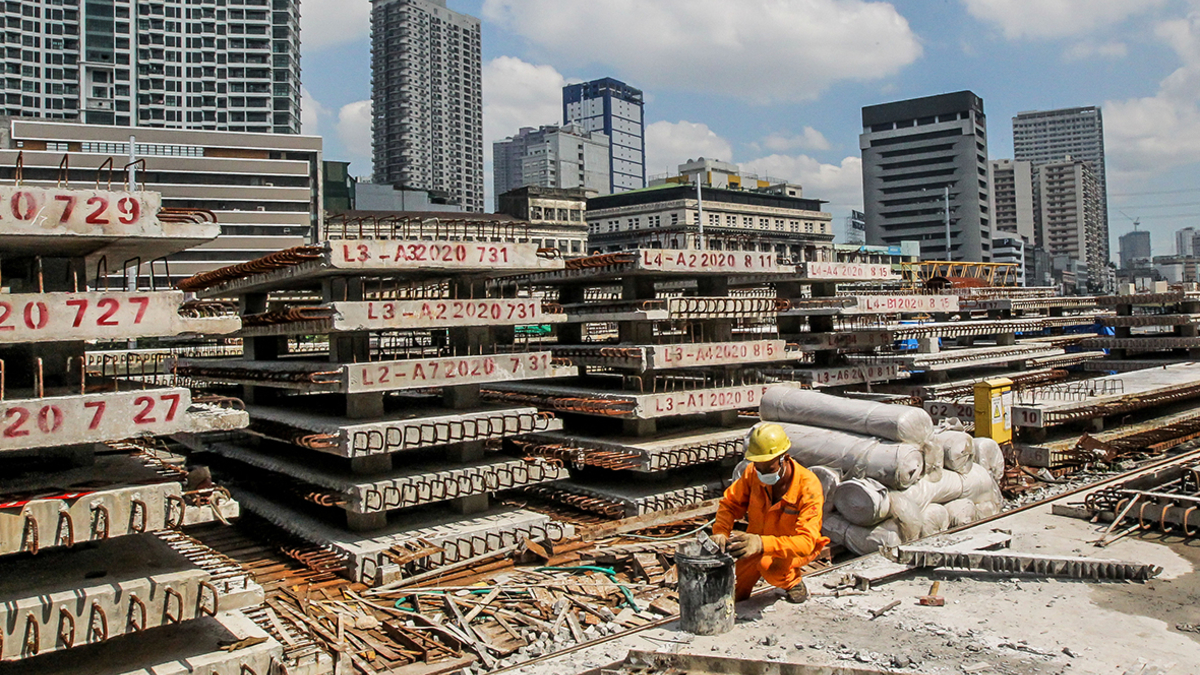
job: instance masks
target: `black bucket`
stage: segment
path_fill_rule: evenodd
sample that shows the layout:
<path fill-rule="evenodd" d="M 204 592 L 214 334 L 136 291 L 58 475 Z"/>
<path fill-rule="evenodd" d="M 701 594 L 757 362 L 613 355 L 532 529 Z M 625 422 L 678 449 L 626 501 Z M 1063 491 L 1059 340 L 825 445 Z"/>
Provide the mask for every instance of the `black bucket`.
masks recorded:
<path fill-rule="evenodd" d="M 689 542 L 678 547 L 675 558 L 678 574 L 678 587 L 681 630 L 696 635 L 708 636 L 726 633 L 734 627 L 735 562 L 732 557 L 724 553 L 714 554 L 706 552 L 695 542 Z"/>

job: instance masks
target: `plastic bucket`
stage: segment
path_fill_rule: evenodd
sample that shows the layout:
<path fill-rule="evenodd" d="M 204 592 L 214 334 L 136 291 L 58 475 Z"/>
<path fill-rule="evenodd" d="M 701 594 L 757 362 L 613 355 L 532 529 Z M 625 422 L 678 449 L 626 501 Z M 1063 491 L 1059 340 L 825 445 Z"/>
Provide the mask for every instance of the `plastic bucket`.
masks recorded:
<path fill-rule="evenodd" d="M 678 574 L 678 586 L 680 613 L 680 629 L 692 634 L 707 636 L 723 634 L 731 630 L 734 625 L 735 562 L 733 558 L 726 554 L 713 555 L 701 552 L 697 553 L 677 551 L 675 558 Z"/>

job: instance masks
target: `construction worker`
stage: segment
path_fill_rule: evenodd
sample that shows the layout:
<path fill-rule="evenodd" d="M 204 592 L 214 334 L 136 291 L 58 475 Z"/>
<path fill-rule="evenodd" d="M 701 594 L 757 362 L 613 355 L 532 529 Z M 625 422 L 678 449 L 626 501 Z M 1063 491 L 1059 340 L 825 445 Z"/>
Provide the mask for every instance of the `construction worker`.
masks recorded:
<path fill-rule="evenodd" d="M 735 600 L 747 599 L 760 577 L 783 591 L 790 602 L 804 602 L 809 596 L 800 569 L 813 560 L 830 541 L 821 535 L 824 496 L 818 477 L 787 455 L 792 443 L 779 424 L 761 424 L 753 429 L 747 442 L 746 459 L 750 464 L 725 492 L 718 508 L 712 540 L 737 558 Z M 734 523 L 744 516 L 749 524 L 744 532 L 733 532 Z"/>

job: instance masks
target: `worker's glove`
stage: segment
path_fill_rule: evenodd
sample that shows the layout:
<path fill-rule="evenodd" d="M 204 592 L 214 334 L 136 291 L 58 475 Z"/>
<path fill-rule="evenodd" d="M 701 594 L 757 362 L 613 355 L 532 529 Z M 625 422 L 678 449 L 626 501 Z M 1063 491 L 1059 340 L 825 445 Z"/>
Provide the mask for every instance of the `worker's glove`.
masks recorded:
<path fill-rule="evenodd" d="M 720 551 L 725 551 L 727 546 L 728 540 L 728 536 L 720 534 L 714 534 L 710 536 L 710 540 L 719 547 Z"/>
<path fill-rule="evenodd" d="M 730 554 L 739 559 L 743 557 L 750 556 L 763 553 L 763 543 L 760 535 L 742 532 L 734 533 L 728 547 Z"/>

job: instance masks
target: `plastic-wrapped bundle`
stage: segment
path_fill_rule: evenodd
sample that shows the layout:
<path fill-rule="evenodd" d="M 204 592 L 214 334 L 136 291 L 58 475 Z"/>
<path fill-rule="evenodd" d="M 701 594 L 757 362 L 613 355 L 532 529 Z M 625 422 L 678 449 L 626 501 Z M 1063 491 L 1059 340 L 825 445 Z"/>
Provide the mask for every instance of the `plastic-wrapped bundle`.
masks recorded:
<path fill-rule="evenodd" d="M 968 472 L 974 460 L 974 449 L 972 436 L 964 432 L 948 430 L 936 433 L 935 437 L 940 443 L 944 454 L 943 465 L 946 469 L 963 475 Z"/>
<path fill-rule="evenodd" d="M 923 513 L 922 522 L 921 537 L 929 537 L 945 531 L 949 529 L 951 520 L 948 511 L 945 506 L 936 503 L 928 505 Z"/>
<path fill-rule="evenodd" d="M 973 442 L 975 462 L 985 467 L 994 480 L 999 481 L 1003 478 L 1005 467 L 1003 453 L 999 445 L 993 440 L 989 438 L 974 438 Z"/>
<path fill-rule="evenodd" d="M 963 477 L 963 497 L 971 500 L 976 506 L 976 518 L 982 518 L 989 517 L 999 512 L 1002 502 L 1002 498 L 997 481 L 992 476 L 986 468 L 979 464 L 974 464 L 970 472 Z"/>
<path fill-rule="evenodd" d="M 922 533 L 924 513 L 928 506 L 935 503 L 942 504 L 962 498 L 964 494 L 964 476 L 951 471 L 943 471 L 939 480 L 934 480 L 932 476 L 926 476 L 908 489 L 889 492 L 890 515 L 896 521 L 901 535 L 906 542 L 918 538 Z"/>
<path fill-rule="evenodd" d="M 833 495 L 841 482 L 840 478 L 840 474 L 836 471 L 825 466 L 815 466 L 811 467 L 807 467 L 817 478 L 820 482 L 822 487 L 824 498 L 824 513 L 829 514 L 834 508 L 834 502 Z"/>
<path fill-rule="evenodd" d="M 972 523 L 976 518 L 976 505 L 969 499 L 964 498 L 952 501 L 944 505 L 950 519 L 950 527 L 959 527 Z"/>
<path fill-rule="evenodd" d="M 760 403 L 760 417 L 765 421 L 788 422 L 839 430 L 919 445 L 933 434 L 933 423 L 929 415 L 920 408 L 849 399 L 788 387 L 774 387 L 766 391 Z"/>
<path fill-rule="evenodd" d="M 921 446 L 924 459 L 924 473 L 926 477 L 935 481 L 940 480 L 943 473 L 944 455 L 944 450 L 941 443 L 936 436 L 932 436 L 925 442 Z"/>
<path fill-rule="evenodd" d="M 885 443 L 876 439 L 840 431 L 788 423 L 781 423 L 792 444 L 789 454 L 805 467 L 826 466 L 838 471 L 843 479 L 856 478 L 872 478 L 891 488 L 902 489 L 915 483 L 921 476 L 924 462 L 920 447 L 903 443 Z"/>
<path fill-rule="evenodd" d="M 877 481 L 869 479 L 852 479 L 842 482 L 834 493 L 833 503 L 838 514 L 852 524 L 867 527 L 874 526 L 890 517 L 890 502 L 888 489 Z"/>
<path fill-rule="evenodd" d="M 835 512 L 824 519 L 822 533 L 836 543 L 842 545 L 859 555 L 863 555 L 875 552 L 881 547 L 897 547 L 903 543 L 895 522 L 891 520 L 870 528 L 853 525 Z"/>

